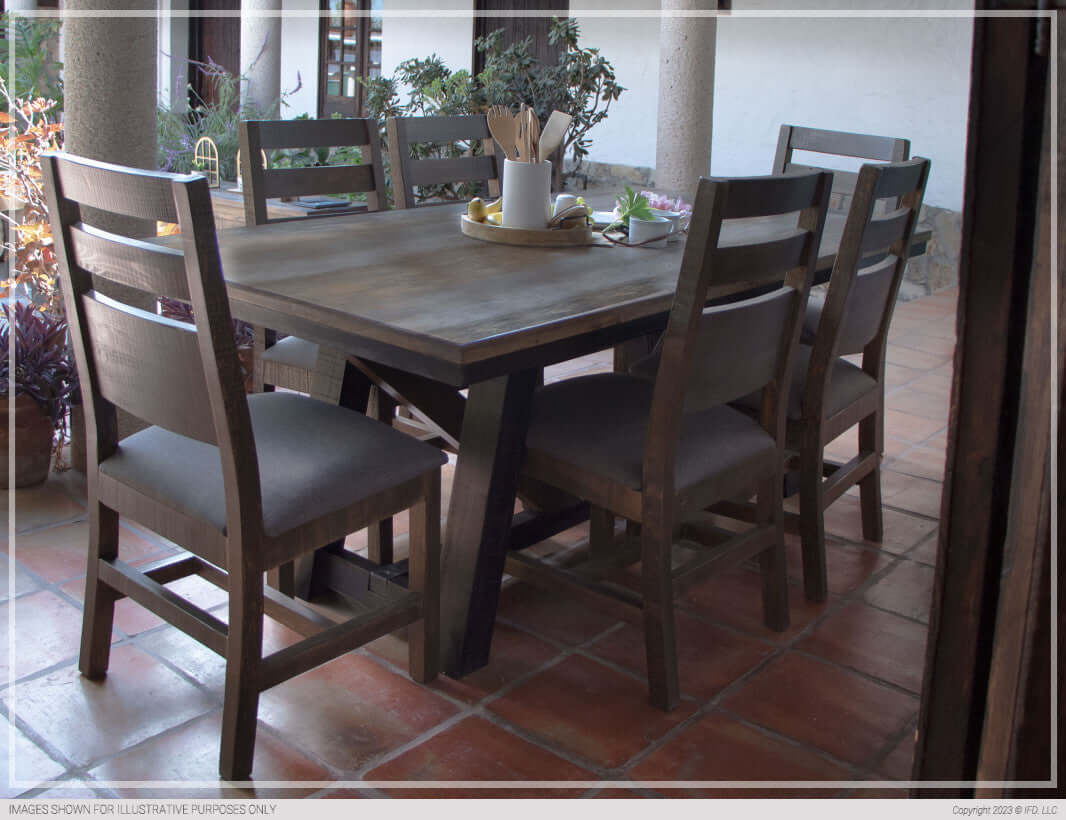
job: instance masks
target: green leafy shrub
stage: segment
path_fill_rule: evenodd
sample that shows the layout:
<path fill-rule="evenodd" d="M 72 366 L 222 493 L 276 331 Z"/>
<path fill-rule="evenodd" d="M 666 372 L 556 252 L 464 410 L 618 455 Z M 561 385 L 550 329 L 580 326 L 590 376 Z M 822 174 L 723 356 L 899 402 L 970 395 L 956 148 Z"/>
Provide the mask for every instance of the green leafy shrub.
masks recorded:
<path fill-rule="evenodd" d="M 388 116 L 445 116 L 483 113 L 490 105 L 501 104 L 516 110 L 519 103 L 530 105 L 543 125 L 553 110 L 560 110 L 574 117 L 562 143 L 562 155 L 570 154 L 577 170 L 591 147 L 590 129 L 607 117 L 611 103 L 626 90 L 617 81 L 612 64 L 596 49 L 579 46 L 580 29 L 576 20 L 554 18 L 548 41 L 562 46 L 556 65 L 545 64 L 531 55 L 533 37 L 502 47 L 502 29 L 475 40 L 475 47 L 485 55 L 484 69 L 476 76 L 465 70 L 451 71 L 436 54 L 423 59 L 414 57 L 399 64 L 393 77 L 362 78 L 368 114 L 383 122 Z M 480 145 L 458 144 L 415 148 L 416 156 L 458 156 L 466 152 L 480 153 Z M 420 197 L 468 198 L 474 194 L 468 185 L 434 186 L 418 192 Z M 407 102 L 400 101 L 399 87 L 410 88 Z"/>
<path fill-rule="evenodd" d="M 53 18 L 30 18 L 11 13 L 3 13 L 0 18 L 0 69 L 12 96 L 31 100 L 40 97 L 55 101 L 57 111 L 63 111 L 63 99 L 62 64 L 58 61 L 60 21 Z M 14 62 L 9 64 L 13 44 Z M 2 101 L 3 111 L 8 110 L 6 101 Z"/>
<path fill-rule="evenodd" d="M 188 60 L 189 71 L 197 71 L 212 90 L 211 101 L 204 100 L 190 83 L 185 86 L 191 102 L 187 110 L 161 105 L 157 109 L 158 145 L 158 161 L 160 169 L 177 173 L 187 173 L 198 170 L 194 158 L 196 142 L 206 135 L 215 142 L 219 156 L 219 172 L 222 179 L 237 179 L 236 156 L 239 150 L 239 121 L 246 119 L 262 119 L 269 116 L 250 102 L 240 103 L 240 90 L 242 79 L 211 60 L 206 63 Z M 278 105 L 285 105 L 285 98 L 298 91 L 301 86 L 298 78 L 297 87 L 282 95 Z"/>

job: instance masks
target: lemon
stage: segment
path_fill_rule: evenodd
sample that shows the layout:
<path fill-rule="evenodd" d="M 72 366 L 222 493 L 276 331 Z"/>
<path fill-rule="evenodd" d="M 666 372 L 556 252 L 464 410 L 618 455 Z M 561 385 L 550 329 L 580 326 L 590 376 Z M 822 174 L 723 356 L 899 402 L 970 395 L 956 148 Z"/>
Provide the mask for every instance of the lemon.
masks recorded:
<path fill-rule="evenodd" d="M 501 226 L 502 224 L 502 212 L 494 212 L 487 215 L 486 221 L 494 225 Z"/>
<path fill-rule="evenodd" d="M 467 212 L 468 217 L 472 220 L 479 222 L 485 221 L 486 215 L 485 202 L 480 198 L 474 198 L 469 202 Z"/>
<path fill-rule="evenodd" d="M 502 212 L 502 197 L 492 202 L 485 205 L 485 213 L 488 214 L 498 213 Z"/>

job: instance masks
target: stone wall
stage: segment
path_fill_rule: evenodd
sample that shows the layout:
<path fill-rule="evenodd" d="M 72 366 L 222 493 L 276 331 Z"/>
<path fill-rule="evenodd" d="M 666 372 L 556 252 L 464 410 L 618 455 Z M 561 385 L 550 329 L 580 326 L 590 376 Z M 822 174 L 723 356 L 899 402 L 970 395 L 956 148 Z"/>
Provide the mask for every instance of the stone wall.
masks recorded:
<path fill-rule="evenodd" d="M 961 242 L 961 212 L 924 204 L 920 214 L 919 229 L 931 229 L 932 235 L 925 254 L 911 259 L 907 266 L 899 294 L 900 301 L 909 301 L 957 285 Z M 567 187 L 572 189 L 593 188 L 602 190 L 621 191 L 625 184 L 638 190 L 654 188 L 654 169 L 647 167 L 585 161 L 575 176 L 570 177 Z M 846 210 L 850 205 L 850 196 L 834 194 L 829 205 L 833 210 Z M 573 162 L 568 160 L 566 165 L 567 173 L 573 173 Z"/>

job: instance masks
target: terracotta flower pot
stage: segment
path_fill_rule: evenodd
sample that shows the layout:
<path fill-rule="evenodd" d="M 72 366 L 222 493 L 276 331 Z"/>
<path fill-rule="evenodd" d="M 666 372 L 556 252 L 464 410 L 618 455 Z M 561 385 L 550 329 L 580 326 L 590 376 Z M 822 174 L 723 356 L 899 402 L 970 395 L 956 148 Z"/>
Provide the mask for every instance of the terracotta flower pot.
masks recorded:
<path fill-rule="evenodd" d="M 51 419 L 45 414 L 38 403 L 28 395 L 17 395 L 15 399 L 15 487 L 20 488 L 40 484 L 47 478 L 50 467 L 54 429 Z M 3 451 L 3 460 L 0 469 L 0 488 L 7 489 L 10 451 L 9 432 L 9 403 L 7 395 L 0 398 L 0 445 Z"/>

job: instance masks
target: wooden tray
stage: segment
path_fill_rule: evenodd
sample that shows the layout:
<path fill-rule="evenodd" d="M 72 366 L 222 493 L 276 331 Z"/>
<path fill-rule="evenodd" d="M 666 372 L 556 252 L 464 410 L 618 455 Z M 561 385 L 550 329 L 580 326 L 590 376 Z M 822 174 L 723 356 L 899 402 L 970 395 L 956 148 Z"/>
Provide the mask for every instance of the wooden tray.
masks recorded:
<path fill-rule="evenodd" d="M 474 221 L 464 214 L 462 218 L 461 227 L 463 234 L 481 240 L 511 245 L 553 247 L 578 246 L 599 244 L 605 241 L 587 225 L 568 229 L 529 229 L 500 226 Z"/>

